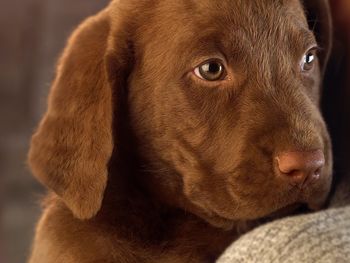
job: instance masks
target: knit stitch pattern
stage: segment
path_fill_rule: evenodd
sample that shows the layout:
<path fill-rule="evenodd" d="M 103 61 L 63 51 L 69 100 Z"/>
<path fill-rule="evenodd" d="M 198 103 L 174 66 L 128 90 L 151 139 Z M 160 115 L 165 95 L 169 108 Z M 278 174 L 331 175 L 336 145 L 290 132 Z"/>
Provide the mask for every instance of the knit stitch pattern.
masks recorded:
<path fill-rule="evenodd" d="M 350 263 L 350 207 L 343 207 L 306 215 L 287 218 L 270 223 L 254 230 L 243 236 L 231 246 L 216 263 L 256 263 L 276 263 L 280 262 L 287 263 Z"/>

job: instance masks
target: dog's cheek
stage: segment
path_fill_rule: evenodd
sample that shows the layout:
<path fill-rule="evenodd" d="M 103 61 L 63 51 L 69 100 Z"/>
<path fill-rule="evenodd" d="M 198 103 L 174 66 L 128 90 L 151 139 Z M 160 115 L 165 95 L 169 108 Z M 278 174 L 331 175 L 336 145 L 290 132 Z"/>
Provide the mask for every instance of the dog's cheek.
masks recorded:
<path fill-rule="evenodd" d="M 319 60 L 317 60 L 314 68 L 310 74 L 306 76 L 303 76 L 301 80 L 303 92 L 308 95 L 313 104 L 319 107 L 321 98 L 321 78 L 322 80 L 320 69 Z"/>

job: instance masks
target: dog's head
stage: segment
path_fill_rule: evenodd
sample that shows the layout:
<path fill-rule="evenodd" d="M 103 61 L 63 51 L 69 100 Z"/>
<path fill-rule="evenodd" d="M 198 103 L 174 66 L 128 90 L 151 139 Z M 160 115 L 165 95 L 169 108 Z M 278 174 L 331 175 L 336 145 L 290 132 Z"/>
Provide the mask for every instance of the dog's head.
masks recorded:
<path fill-rule="evenodd" d="M 120 139 L 112 131 L 112 127 L 121 120 L 129 123 L 135 142 L 135 150 L 145 172 L 141 181 L 154 195 L 170 204 L 190 211 L 218 226 L 235 220 L 260 218 L 294 203 L 306 203 L 313 207 L 323 203 L 330 188 L 332 160 L 330 140 L 319 107 L 321 81 L 329 50 L 330 32 L 328 5 L 324 0 L 305 0 L 303 5 L 299 0 L 229 1 L 130 1 L 112 1 L 106 10 L 84 22 L 72 36 L 60 61 L 50 97 L 48 110 L 33 138 L 29 157 L 32 170 L 39 180 L 55 191 L 78 218 L 86 219 L 95 215 L 100 208 L 107 182 L 109 162 L 113 151 L 123 156 L 119 149 Z M 128 117 L 120 116 L 121 103 Z"/>

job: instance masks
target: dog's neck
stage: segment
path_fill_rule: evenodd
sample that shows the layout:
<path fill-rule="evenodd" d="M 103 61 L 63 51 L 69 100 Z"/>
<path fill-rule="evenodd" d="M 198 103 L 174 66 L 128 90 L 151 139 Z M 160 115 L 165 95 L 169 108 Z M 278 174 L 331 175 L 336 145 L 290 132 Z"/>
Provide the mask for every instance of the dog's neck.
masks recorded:
<path fill-rule="evenodd" d="M 138 176 L 132 175 L 136 170 L 122 165 L 117 167 L 111 169 L 109 181 L 102 208 L 95 220 L 109 228 L 113 229 L 118 233 L 118 237 L 140 244 L 146 244 L 156 247 L 163 247 L 176 246 L 180 243 L 193 249 L 194 246 L 206 253 L 208 258 L 214 258 L 221 254 L 228 245 L 242 233 L 252 228 L 257 223 L 238 222 L 232 230 L 226 230 L 215 227 L 211 225 L 204 220 L 191 213 L 162 202 L 147 191 L 147 189 L 141 188 L 143 184 L 138 182 Z"/>

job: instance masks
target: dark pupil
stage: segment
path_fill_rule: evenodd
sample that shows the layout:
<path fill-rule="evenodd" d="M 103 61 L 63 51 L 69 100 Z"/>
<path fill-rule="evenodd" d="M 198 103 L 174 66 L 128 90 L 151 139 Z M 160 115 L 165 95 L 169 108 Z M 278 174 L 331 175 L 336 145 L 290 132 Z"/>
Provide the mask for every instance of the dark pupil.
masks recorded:
<path fill-rule="evenodd" d="M 313 54 L 309 54 L 311 53 L 307 54 L 306 59 L 306 63 L 309 64 L 313 62 Z"/>
<path fill-rule="evenodd" d="M 217 74 L 219 71 L 220 73 L 221 67 L 218 63 L 210 63 L 209 66 L 209 70 L 208 68 L 209 73 L 213 74 Z"/>
<path fill-rule="evenodd" d="M 200 72 L 205 79 L 210 80 L 216 80 L 220 78 L 222 73 L 222 66 L 220 63 L 214 62 L 210 62 L 205 64 L 200 67 Z"/>

